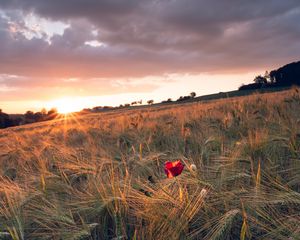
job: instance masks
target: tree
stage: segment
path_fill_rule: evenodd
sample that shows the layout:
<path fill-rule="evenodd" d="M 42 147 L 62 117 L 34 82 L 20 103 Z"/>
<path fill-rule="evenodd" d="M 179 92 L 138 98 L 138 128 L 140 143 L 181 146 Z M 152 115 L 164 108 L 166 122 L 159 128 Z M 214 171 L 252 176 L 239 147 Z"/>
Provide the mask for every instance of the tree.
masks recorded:
<path fill-rule="evenodd" d="M 178 101 L 184 101 L 189 100 L 193 97 L 189 96 L 180 96 L 179 99 L 175 100 Z"/>
<path fill-rule="evenodd" d="M 49 116 L 56 114 L 58 113 L 56 112 L 58 112 L 56 108 L 53 108 L 49 110 L 47 114 L 48 116 L 51 115 Z"/>
<path fill-rule="evenodd" d="M 283 86 L 300 85 L 300 61 L 298 62 L 294 62 L 286 65 L 276 70 L 272 70 L 270 73 L 270 77 L 271 81 L 272 82 L 277 86 Z"/>
<path fill-rule="evenodd" d="M 191 92 L 190 94 L 191 98 L 193 98 L 197 95 L 196 94 L 195 92 Z"/>
<path fill-rule="evenodd" d="M 26 111 L 25 115 L 24 116 L 26 120 L 33 120 L 34 118 L 34 112 L 32 111 L 28 111 L 30 110 Z"/>
<path fill-rule="evenodd" d="M 3 112 L 2 113 L 2 109 L 0 109 L 0 128 L 5 128 L 10 127 L 15 125 L 14 121 L 12 120 L 14 119 L 11 119 L 10 115 Z"/>
<path fill-rule="evenodd" d="M 154 100 L 149 100 L 147 101 L 148 105 L 152 105 L 154 102 Z"/>
<path fill-rule="evenodd" d="M 55 119 L 58 115 L 58 112 L 56 108 L 53 108 L 49 110 L 47 114 L 47 120 Z"/>
<path fill-rule="evenodd" d="M 267 81 L 270 80 L 271 80 L 270 75 L 270 74 L 267 70 L 264 75 L 264 77 Z"/>
<path fill-rule="evenodd" d="M 253 81 L 257 84 L 267 84 L 267 79 L 264 77 L 260 75 L 259 75 L 255 77 Z"/>
<path fill-rule="evenodd" d="M 44 107 L 41 111 L 42 115 L 45 116 L 47 115 L 47 111 Z"/>
<path fill-rule="evenodd" d="M 43 121 L 43 117 L 44 117 L 42 113 L 40 112 L 36 112 L 36 114 L 35 112 L 33 117 L 35 121 L 36 122 Z"/>
<path fill-rule="evenodd" d="M 270 74 L 270 80 L 272 84 L 276 84 L 277 83 L 275 75 L 276 75 L 276 71 L 274 70 L 275 71 L 271 71 Z"/>
<path fill-rule="evenodd" d="M 171 100 L 173 99 L 169 98 L 167 100 L 160 102 L 163 103 L 169 103 L 173 101 Z"/>

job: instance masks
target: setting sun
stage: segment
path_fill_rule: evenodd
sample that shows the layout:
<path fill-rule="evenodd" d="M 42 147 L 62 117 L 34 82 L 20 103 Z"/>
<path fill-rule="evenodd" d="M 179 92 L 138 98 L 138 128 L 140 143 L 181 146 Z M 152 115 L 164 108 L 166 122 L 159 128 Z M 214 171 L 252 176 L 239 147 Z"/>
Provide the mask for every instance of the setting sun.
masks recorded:
<path fill-rule="evenodd" d="M 49 103 L 48 107 L 51 108 L 56 108 L 58 112 L 58 113 L 65 114 L 71 113 L 73 112 L 80 111 L 82 108 L 82 103 L 80 103 L 77 99 L 69 98 L 63 98 L 61 99 L 55 100 Z"/>

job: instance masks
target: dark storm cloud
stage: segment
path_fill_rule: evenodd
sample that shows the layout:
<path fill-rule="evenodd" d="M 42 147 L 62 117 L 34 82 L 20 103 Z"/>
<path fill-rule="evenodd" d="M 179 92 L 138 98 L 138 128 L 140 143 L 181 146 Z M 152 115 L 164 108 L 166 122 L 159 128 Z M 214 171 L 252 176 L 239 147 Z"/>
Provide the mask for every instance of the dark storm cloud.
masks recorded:
<path fill-rule="evenodd" d="M 122 18 L 130 16 L 139 6 L 142 1 L 136 0 L 71 0 L 73 1 L 65 0 L 50 0 L 52 1 L 44 0 L 7 0 L 9 1 L 4 0 L 0 5 L 1 6 L 7 9 L 20 9 L 26 12 L 33 12 L 47 18 L 54 20 L 58 20 L 67 21 L 80 18 L 89 20 L 97 25 L 101 21 L 101 26 L 109 25 L 114 27 L 118 27 L 120 22 L 124 23 Z"/>
<path fill-rule="evenodd" d="M 251 0 L 136 0 L 0 0 L 0 9 L 10 17 L 10 24 L 5 16 L 0 17 L 0 74 L 14 74 L 33 78 L 32 83 L 41 86 L 53 86 L 61 84 L 66 87 L 76 83 L 62 82 L 58 79 L 73 77 L 77 77 L 87 82 L 89 78 L 101 78 L 100 82 L 105 85 L 110 84 L 113 78 L 128 77 L 143 77 L 149 75 L 159 75 L 167 73 L 211 73 L 249 71 L 259 69 L 269 69 L 294 60 L 299 60 L 300 44 L 299 40 L 300 34 L 300 0 Z M 10 26 L 11 22 L 17 22 L 21 28 L 25 28 L 22 16 L 30 13 L 52 21 L 63 21 L 70 25 L 62 35 L 53 35 L 50 45 L 45 38 L 37 38 L 27 39 L 22 32 L 11 33 Z M 85 41 L 97 40 L 105 45 L 96 48 L 85 45 Z M 24 82 L 8 80 L 5 85 L 14 86 L 23 86 Z M 98 30 L 98 36 L 93 35 L 92 30 Z M 47 82 L 38 79 L 47 79 Z"/>

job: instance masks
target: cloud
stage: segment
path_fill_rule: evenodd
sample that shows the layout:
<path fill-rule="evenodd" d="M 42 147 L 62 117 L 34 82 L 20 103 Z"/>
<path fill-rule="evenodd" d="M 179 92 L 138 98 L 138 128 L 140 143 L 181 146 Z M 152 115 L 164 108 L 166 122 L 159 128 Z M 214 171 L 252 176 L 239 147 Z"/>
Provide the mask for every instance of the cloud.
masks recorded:
<path fill-rule="evenodd" d="M 19 79 L 8 78 L 2 82 L 8 88 L 28 88 L 28 97 L 32 92 L 31 88 L 59 88 L 71 90 L 83 88 L 87 92 L 96 88 L 111 92 L 113 87 L 119 87 L 127 78 L 134 82 L 126 89 L 134 91 L 141 88 L 134 88 L 137 78 L 143 79 L 146 91 L 158 85 L 148 80 L 146 76 L 163 76 L 167 74 L 196 74 L 205 73 L 209 74 L 243 72 L 260 69 L 269 70 L 294 60 L 299 60 L 300 44 L 298 40 L 300 36 L 300 2 L 296 0 L 270 0 L 266 1 L 222 0 L 115 0 L 0 0 L 0 25 L 0 74 L 23 76 Z M 41 28 L 34 28 L 35 18 L 45 22 Z M 66 81 L 62 79 L 80 79 L 76 81 Z M 27 16 L 33 16 L 29 25 Z M 53 24 L 61 23 L 61 27 Z M 55 27 L 61 31 L 54 31 Z"/>

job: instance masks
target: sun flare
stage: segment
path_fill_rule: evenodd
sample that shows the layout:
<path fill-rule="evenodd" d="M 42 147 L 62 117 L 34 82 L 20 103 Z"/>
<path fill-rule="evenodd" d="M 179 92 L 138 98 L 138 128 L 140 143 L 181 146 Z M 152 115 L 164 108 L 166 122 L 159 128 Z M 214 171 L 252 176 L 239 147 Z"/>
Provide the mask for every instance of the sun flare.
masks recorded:
<path fill-rule="evenodd" d="M 73 112 L 80 111 L 82 107 L 81 104 L 78 100 L 70 98 L 62 98 L 64 99 L 60 99 L 52 101 L 49 105 L 49 107 L 57 109 L 58 113 L 64 114 L 68 114 Z"/>

